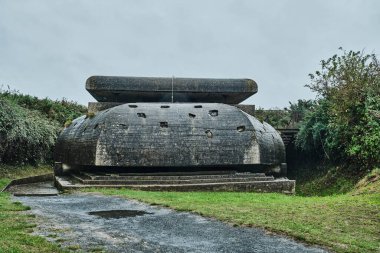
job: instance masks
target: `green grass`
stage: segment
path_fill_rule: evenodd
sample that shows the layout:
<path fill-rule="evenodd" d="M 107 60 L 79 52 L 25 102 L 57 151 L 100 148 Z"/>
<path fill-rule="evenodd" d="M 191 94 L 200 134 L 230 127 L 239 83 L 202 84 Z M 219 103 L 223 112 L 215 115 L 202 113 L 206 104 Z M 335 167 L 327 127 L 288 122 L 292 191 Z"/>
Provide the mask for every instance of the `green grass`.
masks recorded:
<path fill-rule="evenodd" d="M 19 252 L 34 252 L 38 253 L 43 252 L 65 252 L 58 247 L 59 246 L 48 242 L 43 238 L 38 236 L 34 236 L 30 234 L 35 226 L 33 223 L 34 221 L 34 216 L 23 213 L 22 211 L 29 210 L 29 207 L 24 206 L 19 202 L 13 202 L 8 193 L 0 193 L 0 252 L 10 252 L 14 253 Z M 11 179 L 0 179 L 0 188 L 2 189 Z"/>
<path fill-rule="evenodd" d="M 323 245 L 337 252 L 379 252 L 380 246 L 379 230 L 380 226 L 380 195 L 378 190 L 376 194 L 351 195 L 347 194 L 342 195 L 305 197 L 301 196 L 291 196 L 279 194 L 245 193 L 215 192 L 153 192 L 135 191 L 124 189 L 92 189 L 88 191 L 100 192 L 109 195 L 118 195 L 139 200 L 149 203 L 167 206 L 180 211 L 189 211 L 209 217 L 213 217 L 232 224 L 259 227 L 285 234 L 297 239 L 313 244 Z"/>
<path fill-rule="evenodd" d="M 310 164 L 306 164 L 298 165 L 298 167 L 293 168 L 294 170 L 290 173 L 289 178 L 296 180 L 296 191 L 297 195 L 304 196 L 328 196 L 336 194 L 342 194 L 350 192 L 354 188 L 356 184 L 361 178 L 365 176 L 363 173 L 359 174 L 357 168 L 348 168 L 339 166 L 327 165 L 317 165 L 312 163 Z"/>
<path fill-rule="evenodd" d="M 29 207 L 23 205 L 19 202 L 13 202 L 9 194 L 5 192 L 0 192 L 0 252 L 12 252 L 10 253 L 25 252 L 64 252 L 57 245 L 50 243 L 43 238 L 38 236 L 34 236 L 30 234 L 35 226 L 34 223 L 34 216 L 21 211 L 29 210 Z M 51 172 L 51 167 L 46 166 L 38 167 L 27 166 L 19 167 L 7 166 L 1 165 L 0 170 L 0 189 L 2 189 L 13 179 L 22 177 L 42 174 Z"/>
<path fill-rule="evenodd" d="M 10 180 L 26 177 L 32 176 L 41 175 L 49 173 L 52 173 L 53 171 L 52 165 L 45 165 L 33 166 L 29 165 L 19 166 L 8 165 L 0 164 L 0 180 L 7 180 L 12 179 Z"/>

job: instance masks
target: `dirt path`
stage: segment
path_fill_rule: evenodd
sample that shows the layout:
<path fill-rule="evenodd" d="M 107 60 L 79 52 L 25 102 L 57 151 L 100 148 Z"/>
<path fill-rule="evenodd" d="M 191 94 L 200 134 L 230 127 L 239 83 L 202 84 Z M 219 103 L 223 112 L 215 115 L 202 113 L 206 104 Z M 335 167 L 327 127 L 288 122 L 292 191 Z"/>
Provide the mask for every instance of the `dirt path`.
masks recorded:
<path fill-rule="evenodd" d="M 40 220 L 40 224 L 36 229 L 35 233 L 46 237 L 72 249 L 79 249 L 86 252 L 102 251 L 111 252 L 211 252 L 291 252 L 303 252 L 318 253 L 327 251 L 313 247 L 308 247 L 300 243 L 278 236 L 268 235 L 260 229 L 233 227 L 215 220 L 184 212 L 178 212 L 165 208 L 152 206 L 135 201 L 127 200 L 122 198 L 84 193 L 74 193 L 76 194 L 42 197 L 14 197 L 19 201 L 32 208 L 31 212 L 37 215 Z M 119 210 L 119 211 L 95 213 L 99 211 L 109 211 L 111 210 Z"/>

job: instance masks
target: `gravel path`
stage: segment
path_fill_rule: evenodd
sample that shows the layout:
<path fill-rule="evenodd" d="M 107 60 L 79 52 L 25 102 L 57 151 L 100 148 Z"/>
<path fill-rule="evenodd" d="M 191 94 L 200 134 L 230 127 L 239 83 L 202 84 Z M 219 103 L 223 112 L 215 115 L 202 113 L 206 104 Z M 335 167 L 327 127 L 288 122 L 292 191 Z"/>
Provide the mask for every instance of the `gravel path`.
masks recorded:
<path fill-rule="evenodd" d="M 149 205 L 139 202 L 116 197 L 84 193 L 74 193 L 65 195 L 42 197 L 13 197 L 32 208 L 31 212 L 37 215 L 40 220 L 35 234 L 46 236 L 49 240 L 58 242 L 64 246 L 72 249 L 77 248 L 86 252 L 97 252 L 101 251 L 112 252 L 171 252 L 175 253 L 186 252 L 252 252 L 305 252 L 316 253 L 327 252 L 319 248 L 309 247 L 284 237 L 266 234 L 262 229 L 234 227 L 221 222 L 185 212 L 177 212 L 170 209 Z M 109 210 L 130 210 L 119 212 L 89 213 L 99 211 L 107 211 Z M 131 210 L 137 210 L 137 214 Z"/>

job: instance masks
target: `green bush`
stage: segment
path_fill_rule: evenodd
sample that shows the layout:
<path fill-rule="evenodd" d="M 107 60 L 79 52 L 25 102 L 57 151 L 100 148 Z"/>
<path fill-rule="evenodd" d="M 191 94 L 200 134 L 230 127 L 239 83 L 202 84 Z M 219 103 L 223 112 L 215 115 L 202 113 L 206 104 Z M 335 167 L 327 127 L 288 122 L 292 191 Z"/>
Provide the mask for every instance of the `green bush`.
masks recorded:
<path fill-rule="evenodd" d="M 300 131 L 297 137 L 296 143 L 298 147 L 307 152 L 315 152 L 334 163 L 345 163 L 363 170 L 369 170 L 380 165 L 380 66 L 375 54 L 367 55 L 362 52 L 344 51 L 342 55 L 335 55 L 327 60 L 321 60 L 321 70 L 310 75 L 311 81 L 308 87 L 317 93 L 317 103 L 301 125 Z"/>
<path fill-rule="evenodd" d="M 50 120 L 57 121 L 63 126 L 66 121 L 74 119 L 86 113 L 86 107 L 75 102 L 64 99 L 54 101 L 48 98 L 40 99 L 37 97 L 22 94 L 16 91 L 13 91 L 8 88 L 8 90 L 0 90 L 0 97 L 13 102 L 18 105 L 24 108 L 38 111 Z"/>
<path fill-rule="evenodd" d="M 295 103 L 289 102 L 289 106 L 282 109 L 271 109 L 267 110 L 259 107 L 259 108 L 255 110 L 255 117 L 259 119 L 260 121 L 264 121 L 276 128 L 298 128 L 301 122 L 307 113 L 313 106 L 315 102 L 311 100 L 304 100 L 300 99 Z"/>
<path fill-rule="evenodd" d="M 290 119 L 290 115 L 288 111 L 281 109 L 272 109 L 266 110 L 262 108 L 259 108 L 255 110 L 255 117 L 261 121 L 263 122 L 264 121 L 276 128 L 285 128 L 289 125 Z"/>
<path fill-rule="evenodd" d="M 58 134 L 60 130 L 60 125 L 56 122 L 47 120 L 39 112 L 25 109 L 5 99 L 0 98 L 0 162 L 11 164 L 34 164 L 51 160 L 52 148 L 53 148 Z"/>
<path fill-rule="evenodd" d="M 21 94 L 16 91 L 11 91 L 8 87 L 8 91 L 0 90 L 0 163 L 13 164 L 33 164 L 49 162 L 52 160 L 52 152 L 58 135 L 60 131 L 64 126 L 65 122 L 69 122 L 85 113 L 86 107 L 65 99 L 54 101 L 47 98 L 41 99 L 28 95 Z"/>

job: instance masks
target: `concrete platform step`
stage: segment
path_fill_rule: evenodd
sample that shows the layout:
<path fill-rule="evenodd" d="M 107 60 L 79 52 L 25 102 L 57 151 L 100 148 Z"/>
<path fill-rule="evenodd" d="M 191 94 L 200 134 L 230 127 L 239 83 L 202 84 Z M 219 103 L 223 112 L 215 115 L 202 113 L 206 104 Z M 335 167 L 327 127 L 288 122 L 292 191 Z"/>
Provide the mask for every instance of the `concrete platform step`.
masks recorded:
<path fill-rule="evenodd" d="M 139 190 L 154 191 L 185 191 L 183 192 L 192 191 L 214 191 L 237 192 L 277 192 L 281 193 L 294 194 L 294 181 L 290 180 L 275 180 L 271 181 L 266 181 L 244 182 L 234 182 L 218 183 L 198 184 L 176 185 L 135 185 L 127 186 L 127 188 Z"/>
<path fill-rule="evenodd" d="M 293 194 L 295 190 L 295 181 L 284 178 L 265 181 L 243 181 L 224 182 L 202 183 L 180 184 L 108 184 L 105 181 L 104 184 L 84 184 L 70 176 L 56 176 L 55 179 L 56 179 L 55 183 L 58 188 L 64 190 L 98 187 L 111 188 L 125 188 L 138 190 L 155 191 L 221 191 L 254 192 L 275 192 Z"/>
<path fill-rule="evenodd" d="M 119 184 L 130 185 L 152 185 L 185 184 L 212 183 L 233 182 L 237 182 L 260 181 L 271 181 L 275 178 L 271 177 L 242 177 L 220 178 L 206 178 L 184 179 L 140 179 L 142 178 L 134 179 L 126 179 L 122 177 L 119 178 L 115 177 L 105 178 L 101 180 L 92 180 L 84 179 L 80 176 L 76 175 L 72 175 L 73 178 L 77 180 L 81 183 L 84 184 L 101 185 L 106 184 L 115 185 Z"/>
<path fill-rule="evenodd" d="M 16 185 L 13 185 L 7 188 L 6 191 L 11 193 L 15 196 L 54 196 L 58 195 L 58 191 L 54 186 L 52 181 L 48 181 L 46 182 L 28 183 Z"/>
<path fill-rule="evenodd" d="M 220 179 L 227 178 L 225 179 L 238 178 L 254 178 L 252 179 L 259 178 L 269 178 L 273 179 L 273 176 L 267 176 L 263 173 L 239 173 L 233 172 L 235 173 L 221 174 L 196 174 L 192 175 L 181 173 L 175 173 L 177 174 L 169 173 L 123 173 L 119 174 L 113 173 L 109 173 L 101 174 L 84 172 L 80 172 L 75 174 L 75 175 L 83 180 L 184 180 L 207 179 Z"/>

